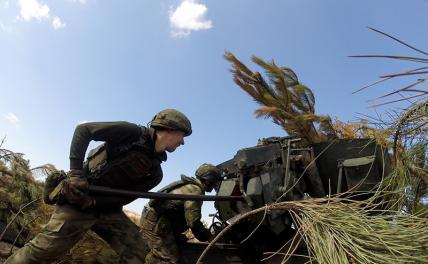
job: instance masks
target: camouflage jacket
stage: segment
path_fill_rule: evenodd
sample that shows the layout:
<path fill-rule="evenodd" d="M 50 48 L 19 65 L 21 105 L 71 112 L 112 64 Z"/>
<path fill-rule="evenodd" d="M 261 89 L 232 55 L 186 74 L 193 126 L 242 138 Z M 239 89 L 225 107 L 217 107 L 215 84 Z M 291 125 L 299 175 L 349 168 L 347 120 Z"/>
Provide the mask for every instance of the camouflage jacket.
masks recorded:
<path fill-rule="evenodd" d="M 128 175 L 117 170 L 103 176 L 91 178 L 90 172 L 86 171 L 86 176 L 92 179 L 91 184 L 121 189 L 136 191 L 147 191 L 159 184 L 163 176 L 160 164 L 167 159 L 166 152 L 159 153 L 155 153 L 155 132 L 152 128 L 147 128 L 126 122 L 91 122 L 78 125 L 75 130 L 70 149 L 70 169 L 83 169 L 85 154 L 90 141 L 105 141 L 108 159 L 108 163 L 113 167 L 117 159 L 130 156 L 132 151 L 123 152 L 119 150 L 125 146 L 129 146 L 137 142 L 142 142 L 134 152 L 139 151 L 144 168 L 140 168 L 141 174 L 137 177 Z M 94 196 L 96 203 L 96 209 L 103 210 L 119 210 L 124 205 L 136 199 L 130 198 L 103 195 Z"/>
<path fill-rule="evenodd" d="M 207 241 L 210 236 L 210 234 L 201 221 L 201 212 L 202 202 L 200 201 L 167 200 L 150 200 L 149 205 L 160 215 L 166 217 L 172 221 L 174 228 L 181 232 L 185 231 L 188 227 L 199 241 Z M 201 182 L 197 179 L 182 175 L 180 181 L 171 184 L 162 189 L 161 191 L 176 194 L 201 195 L 205 194 L 204 188 Z M 171 185 L 171 189 L 167 187 Z"/>

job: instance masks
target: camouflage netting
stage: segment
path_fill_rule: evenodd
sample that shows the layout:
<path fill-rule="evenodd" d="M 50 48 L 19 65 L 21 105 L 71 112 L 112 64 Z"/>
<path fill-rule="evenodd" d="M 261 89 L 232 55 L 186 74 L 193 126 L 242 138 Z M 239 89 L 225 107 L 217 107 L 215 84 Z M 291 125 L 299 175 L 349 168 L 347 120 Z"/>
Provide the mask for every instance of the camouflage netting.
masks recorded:
<path fill-rule="evenodd" d="M 54 207 L 44 204 L 42 201 L 43 182 L 35 180 L 35 175 L 37 179 L 41 179 L 40 175 L 55 168 L 51 165 L 42 166 L 32 170 L 29 165 L 29 161 L 24 159 L 22 154 L 15 153 L 5 149 L 0 149 L 0 233 L 2 238 L 0 244 L 0 264 L 10 254 L 12 245 L 20 247 L 28 241 L 41 230 L 43 224 L 47 223 Z M 60 261 L 62 263 L 96 263 L 103 264 L 118 263 L 118 258 L 114 251 L 102 240 L 94 232 L 88 232 L 81 241 L 74 246 L 68 255 L 64 256 Z M 138 216 L 135 214 L 130 217 L 134 222 L 139 223 Z M 2 234 L 6 226 L 7 228 L 6 232 Z"/>
<path fill-rule="evenodd" d="M 12 222 L 8 229 L 8 236 L 15 234 L 19 234 L 18 238 L 14 244 L 21 245 L 32 235 L 32 230 L 36 230 L 40 221 L 45 221 L 49 211 L 40 202 L 40 196 L 43 188 L 43 184 L 34 180 L 27 161 L 23 158 L 21 154 L 17 154 L 7 150 L 1 149 L 0 155 L 0 222 L 4 223 L 8 223 Z"/>

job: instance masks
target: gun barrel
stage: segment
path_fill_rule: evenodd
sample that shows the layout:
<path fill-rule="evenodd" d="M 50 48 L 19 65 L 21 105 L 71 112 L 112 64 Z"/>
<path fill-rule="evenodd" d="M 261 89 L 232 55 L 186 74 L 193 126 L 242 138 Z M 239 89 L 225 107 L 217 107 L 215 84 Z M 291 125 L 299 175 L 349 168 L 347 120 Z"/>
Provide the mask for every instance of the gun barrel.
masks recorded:
<path fill-rule="evenodd" d="M 90 193 L 107 194 L 118 196 L 122 196 L 138 198 L 156 199 L 167 200 L 182 200 L 205 201 L 244 201 L 244 196 L 224 196 L 202 195 L 196 195 L 176 194 L 157 192 L 141 192 L 131 191 L 120 189 L 116 189 L 102 186 L 90 185 L 88 189 Z"/>

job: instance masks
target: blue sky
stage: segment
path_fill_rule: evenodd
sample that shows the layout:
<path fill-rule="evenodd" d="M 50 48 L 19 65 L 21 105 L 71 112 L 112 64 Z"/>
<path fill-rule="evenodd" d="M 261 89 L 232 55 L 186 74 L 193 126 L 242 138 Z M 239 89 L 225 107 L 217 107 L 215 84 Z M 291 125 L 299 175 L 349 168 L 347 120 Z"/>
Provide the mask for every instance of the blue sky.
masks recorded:
<path fill-rule="evenodd" d="M 191 175 L 202 162 L 219 163 L 232 157 L 238 149 L 254 145 L 258 138 L 284 135 L 283 131 L 269 120 L 256 119 L 252 113 L 258 105 L 234 84 L 229 71 L 230 65 L 221 57 L 227 49 L 252 68 L 257 69 L 248 59 L 253 55 L 269 60 L 274 59 L 277 64 L 293 68 L 302 82 L 315 92 L 317 113 L 331 115 L 344 121 L 356 119 L 358 112 L 374 115 L 366 100 L 399 87 L 400 81 L 378 86 L 353 96 L 353 91 L 385 74 L 409 69 L 415 65 L 384 60 L 354 59 L 348 55 L 365 54 L 419 55 L 412 51 L 367 29 L 367 25 L 386 32 L 422 49 L 426 46 L 426 36 L 428 4 L 425 0 L 362 0 L 358 1 L 342 0 L 266 0 L 262 1 L 248 0 L 139 0 L 0 0 L 0 137 L 7 136 L 3 147 L 25 154 L 33 167 L 51 162 L 61 169 L 67 169 L 69 145 L 74 128 L 79 122 L 124 120 L 145 125 L 155 113 L 165 108 L 175 108 L 185 113 L 192 121 L 194 133 L 186 140 L 186 144 L 168 157 L 168 161 L 163 165 L 165 177 L 160 187 L 178 178 L 181 173 Z M 127 207 L 139 212 L 144 202 L 138 201 Z"/>

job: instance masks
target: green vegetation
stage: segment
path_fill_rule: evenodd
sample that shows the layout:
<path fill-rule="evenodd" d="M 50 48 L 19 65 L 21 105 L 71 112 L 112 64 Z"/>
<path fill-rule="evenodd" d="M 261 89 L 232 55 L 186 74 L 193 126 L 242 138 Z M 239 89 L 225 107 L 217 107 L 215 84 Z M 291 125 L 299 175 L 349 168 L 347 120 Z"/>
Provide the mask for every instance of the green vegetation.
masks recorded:
<path fill-rule="evenodd" d="M 427 205 L 423 198 L 428 194 L 427 144 L 428 104 L 426 98 L 416 102 L 387 122 L 378 119 L 378 127 L 370 126 L 368 120 L 351 123 L 345 123 L 336 119 L 333 123 L 328 116 L 316 115 L 314 109 L 315 97 L 310 89 L 299 82 L 297 76 L 290 68 L 277 66 L 274 62 L 268 63 L 253 55 L 252 61 L 265 70 L 268 82 L 259 72 L 249 69 L 230 52 L 226 52 L 225 57 L 232 65 L 232 72 L 235 83 L 262 106 L 255 112 L 256 116 L 271 118 L 286 131 L 288 135 L 302 138 L 308 144 L 336 138 L 373 138 L 382 146 L 392 150 L 391 156 L 394 166 L 393 172 L 382 181 L 371 198 L 365 201 L 355 201 L 343 196 L 276 203 L 253 211 L 242 216 L 241 219 L 262 211 L 277 210 L 288 210 L 292 216 L 298 232 L 296 236 L 284 245 L 295 245 L 300 241 L 304 241 L 309 249 L 309 259 L 315 263 L 428 263 Z M 296 247 L 292 246 L 288 252 L 268 253 L 267 258 L 278 253 L 284 255 L 284 262 L 295 253 Z"/>
<path fill-rule="evenodd" d="M 2 244 L 1 250 L 0 263 L 2 263 L 2 257 L 5 258 L 11 253 L 10 248 L 13 244 L 21 246 L 30 240 L 36 234 L 40 231 L 43 225 L 47 223 L 54 207 L 46 204 L 42 203 L 43 182 L 36 181 L 33 176 L 35 174 L 45 174 L 57 170 L 53 166 L 48 164 L 37 168 L 31 169 L 28 161 L 24 159 L 22 154 L 15 153 L 9 150 L 4 149 L 0 149 L 0 223 L 8 224 L 7 232 L 13 236 L 18 236 L 17 241 L 6 241 L 10 244 Z M 94 232 L 88 232 L 81 241 L 74 246 L 68 255 L 64 256 L 60 261 L 62 263 L 86 263 L 112 264 L 118 262 L 118 258 L 114 251 L 101 239 Z M 6 240 L 5 235 L 2 240 Z"/>

